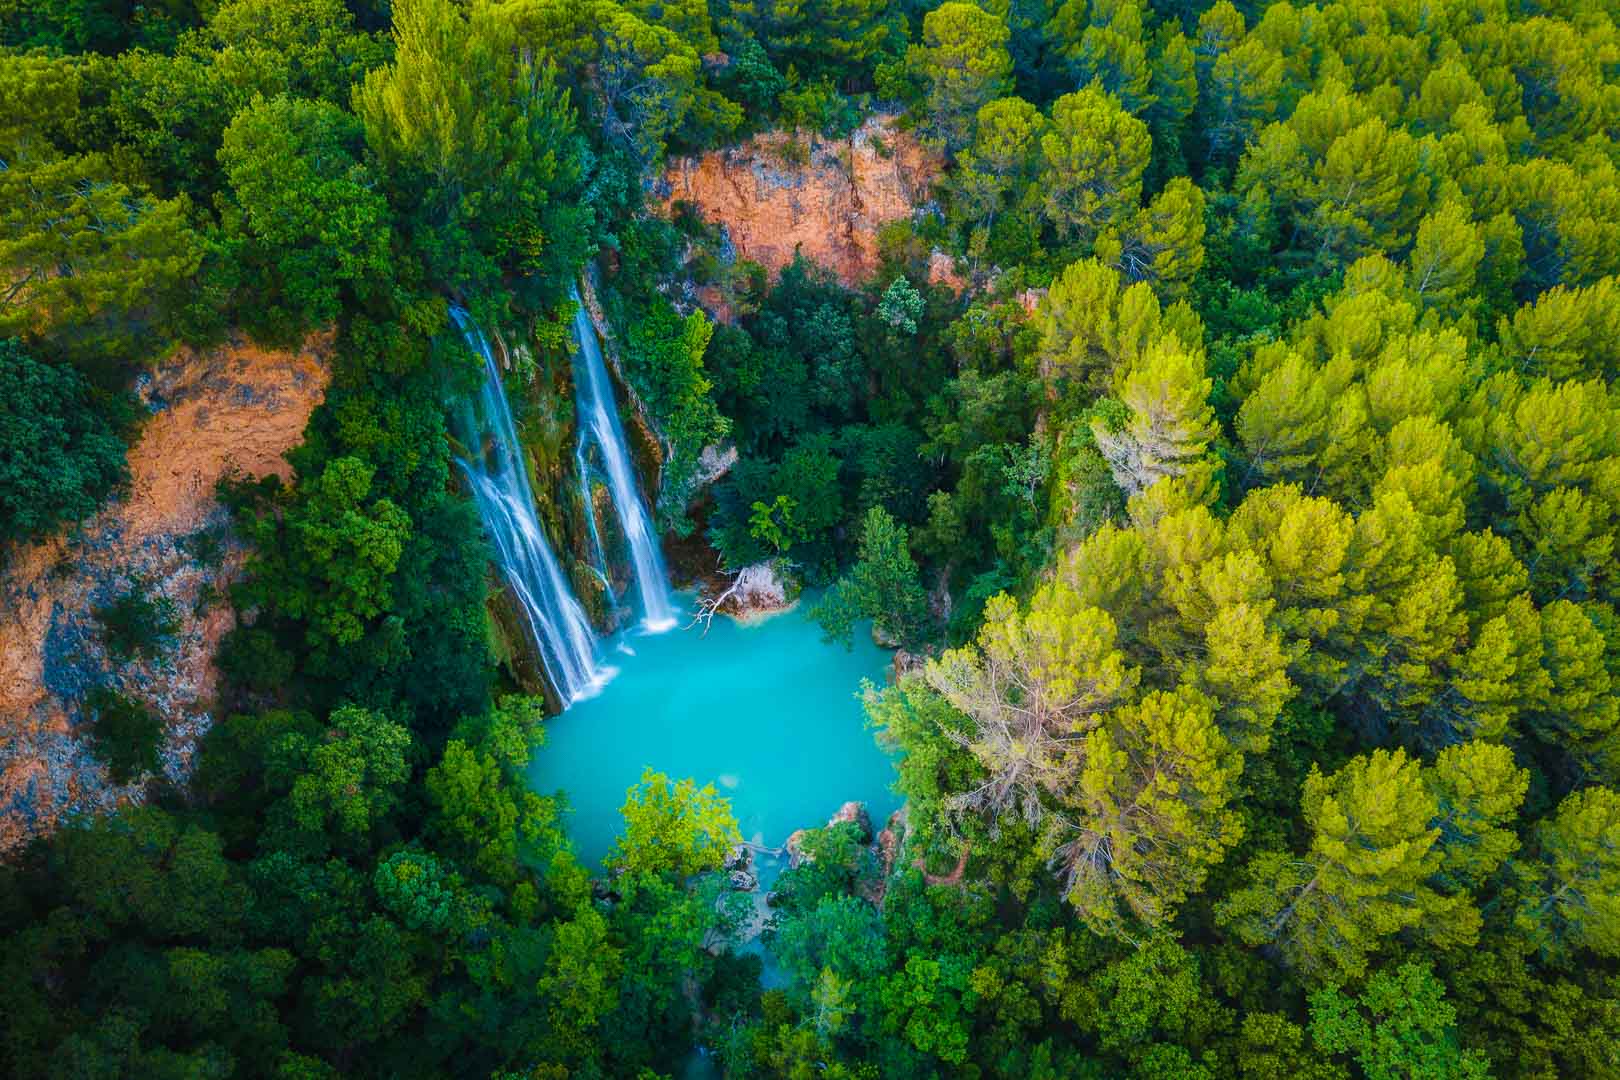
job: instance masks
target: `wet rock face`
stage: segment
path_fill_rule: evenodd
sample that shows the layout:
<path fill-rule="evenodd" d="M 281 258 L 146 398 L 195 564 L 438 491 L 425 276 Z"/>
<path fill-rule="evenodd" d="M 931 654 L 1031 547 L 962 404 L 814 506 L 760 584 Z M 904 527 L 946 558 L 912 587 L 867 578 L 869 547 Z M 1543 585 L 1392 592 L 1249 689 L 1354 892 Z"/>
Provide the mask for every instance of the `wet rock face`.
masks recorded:
<path fill-rule="evenodd" d="M 298 353 L 272 352 L 241 344 L 174 357 L 137 387 L 150 413 L 129 456 L 130 493 L 74 530 L 12 552 L 0 572 L 0 852 L 50 830 L 65 814 L 110 810 L 122 801 L 141 798 L 142 782 L 114 786 L 88 749 L 84 698 L 98 687 L 111 687 L 153 709 L 166 723 L 161 771 L 174 782 L 188 776 L 195 743 L 209 726 L 217 682 L 213 658 L 220 640 L 236 623 L 226 595 L 247 557 L 214 493 L 221 477 L 291 476 L 282 454 L 301 442 L 308 417 L 324 396 L 328 376 L 323 357 L 328 341 L 316 340 Z M 107 655 L 94 609 L 124 594 L 138 577 L 149 597 L 172 605 L 176 631 L 153 656 L 122 664 Z"/>
<path fill-rule="evenodd" d="M 762 134 L 731 148 L 673 161 L 666 172 L 667 205 L 685 201 L 695 207 L 704 219 L 723 226 L 727 250 L 737 258 L 755 260 L 774 275 L 800 254 L 834 271 L 847 286 L 869 279 L 878 267 L 878 232 L 883 224 L 910 217 L 928 200 L 930 187 L 943 168 L 939 156 L 925 149 L 911 133 L 897 129 L 894 117 L 878 116 L 869 119 L 844 140 L 831 140 L 774 132 Z"/>

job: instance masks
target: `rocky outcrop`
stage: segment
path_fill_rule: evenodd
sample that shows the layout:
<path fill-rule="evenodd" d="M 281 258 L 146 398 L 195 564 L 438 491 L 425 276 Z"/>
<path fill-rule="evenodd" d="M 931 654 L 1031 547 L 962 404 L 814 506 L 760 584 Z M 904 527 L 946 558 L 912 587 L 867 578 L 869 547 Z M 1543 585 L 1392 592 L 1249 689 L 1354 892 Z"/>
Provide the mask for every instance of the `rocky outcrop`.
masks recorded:
<path fill-rule="evenodd" d="M 730 254 L 758 262 L 774 275 L 800 254 L 832 270 L 848 286 L 868 279 L 879 266 L 878 233 L 883 224 L 911 217 L 929 198 L 930 188 L 942 170 L 942 160 L 908 132 L 899 129 L 893 116 L 874 116 L 845 139 L 827 140 L 809 133 L 766 132 L 730 148 L 672 161 L 665 174 L 666 207 L 683 201 L 723 229 Z"/>
<path fill-rule="evenodd" d="M 909 803 L 894 811 L 883 829 L 877 836 L 876 845 L 882 868 L 882 878 L 886 881 L 894 869 L 900 855 L 908 825 L 907 813 Z"/>
<path fill-rule="evenodd" d="M 711 444 L 703 448 L 698 458 L 697 467 L 691 482 L 694 497 L 700 496 L 702 491 L 727 475 L 740 458 L 736 446 L 728 444 L 723 446 Z"/>
<path fill-rule="evenodd" d="M 767 561 L 746 566 L 722 587 L 705 585 L 710 594 L 699 601 L 696 621 L 709 622 L 717 614 L 728 615 L 741 622 L 748 622 L 790 610 L 797 601 L 797 590 L 786 580 L 775 562 Z"/>
<path fill-rule="evenodd" d="M 824 828 L 832 828 L 841 824 L 852 823 L 857 826 L 859 844 L 870 845 L 874 842 L 873 824 L 865 804 L 859 801 L 847 801 L 826 822 Z M 790 868 L 795 868 L 809 861 L 813 861 L 813 856 L 803 850 L 803 843 L 812 830 L 799 828 L 788 837 L 783 849 L 787 857 Z"/>
<path fill-rule="evenodd" d="M 15 551 L 0 575 L 0 852 L 50 828 L 67 813 L 112 809 L 122 800 L 141 797 L 139 785 L 114 786 L 87 748 L 81 708 L 87 693 L 109 685 L 157 711 L 166 723 L 163 772 L 171 781 L 186 777 L 196 740 L 209 727 L 218 678 L 212 661 L 219 641 L 236 623 L 226 596 L 246 557 L 214 495 L 219 478 L 291 475 L 283 454 L 301 441 L 309 415 L 323 397 L 328 378 L 324 338 L 295 353 L 266 351 L 244 344 L 177 355 L 138 387 L 151 414 L 129 456 L 130 492 L 73 531 Z M 93 610 L 125 592 L 138 577 L 149 595 L 172 603 L 178 626 L 170 645 L 153 659 L 118 666 L 105 654 Z"/>
<path fill-rule="evenodd" d="M 829 828 L 846 823 L 853 823 L 858 827 L 860 843 L 869 844 L 873 839 L 873 829 L 871 819 L 864 803 L 857 801 L 850 801 L 843 804 L 827 823 Z"/>
<path fill-rule="evenodd" d="M 807 855 L 803 849 L 803 843 L 810 830 L 806 829 L 799 829 L 790 834 L 785 843 L 784 848 L 790 869 L 796 869 L 807 861 L 813 861 L 812 857 Z"/>
<path fill-rule="evenodd" d="M 920 671 L 925 665 L 927 657 L 915 654 L 903 648 L 895 649 L 891 662 L 889 680 L 891 684 L 897 683 L 907 675 L 915 671 Z"/>

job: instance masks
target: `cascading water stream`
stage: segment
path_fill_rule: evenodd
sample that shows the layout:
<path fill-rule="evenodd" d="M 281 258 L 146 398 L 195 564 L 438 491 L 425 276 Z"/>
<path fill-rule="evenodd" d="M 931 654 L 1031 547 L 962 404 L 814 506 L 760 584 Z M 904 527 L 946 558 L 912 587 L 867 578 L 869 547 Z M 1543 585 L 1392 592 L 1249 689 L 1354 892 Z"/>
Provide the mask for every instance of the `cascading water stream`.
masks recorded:
<path fill-rule="evenodd" d="M 582 303 L 575 311 L 575 332 L 578 343 L 575 384 L 580 428 L 579 460 L 588 516 L 595 513 L 590 500 L 590 475 L 586 452 L 588 444 L 598 449 L 612 499 L 629 550 L 641 602 L 643 627 L 650 632 L 660 632 L 674 627 L 676 622 L 664 563 L 651 519 L 634 479 L 623 430 L 594 328 Z"/>
<path fill-rule="evenodd" d="M 464 309 L 453 305 L 451 313 L 469 345 L 484 360 L 485 378 L 475 404 L 469 402 L 462 411 L 462 441 L 469 455 L 457 461 L 466 476 L 499 565 L 521 609 L 550 677 L 565 705 L 597 691 L 613 673 L 597 664 L 595 635 L 583 608 L 574 596 L 540 524 L 516 432 L 498 368 L 486 338 Z"/>

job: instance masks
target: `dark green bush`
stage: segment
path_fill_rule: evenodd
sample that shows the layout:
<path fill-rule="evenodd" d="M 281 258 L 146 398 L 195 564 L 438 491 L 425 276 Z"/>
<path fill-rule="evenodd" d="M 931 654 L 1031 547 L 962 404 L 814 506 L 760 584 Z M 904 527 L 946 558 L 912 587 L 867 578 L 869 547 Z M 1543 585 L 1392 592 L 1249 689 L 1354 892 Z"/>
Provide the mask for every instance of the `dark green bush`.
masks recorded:
<path fill-rule="evenodd" d="M 101 687 L 91 692 L 85 703 L 92 722 L 91 744 L 96 757 L 106 765 L 113 781 L 120 784 L 129 782 L 143 773 L 156 771 L 160 765 L 159 750 L 164 730 L 161 718 L 142 704 L 112 689 Z"/>
<path fill-rule="evenodd" d="M 166 597 L 149 595 L 145 581 L 133 579 L 128 590 L 116 599 L 95 609 L 94 616 L 101 625 L 104 643 L 110 655 L 123 662 L 152 657 L 169 644 L 178 629 L 178 619 L 173 601 Z"/>

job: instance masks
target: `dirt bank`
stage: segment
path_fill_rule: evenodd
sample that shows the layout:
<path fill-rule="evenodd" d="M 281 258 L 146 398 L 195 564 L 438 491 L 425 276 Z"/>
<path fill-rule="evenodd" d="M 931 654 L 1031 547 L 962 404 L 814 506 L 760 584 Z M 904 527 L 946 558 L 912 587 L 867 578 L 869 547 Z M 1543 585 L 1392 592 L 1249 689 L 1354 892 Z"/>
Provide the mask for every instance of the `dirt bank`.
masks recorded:
<path fill-rule="evenodd" d="M 309 415 L 324 395 L 327 373 L 322 340 L 295 354 L 267 351 L 240 344 L 201 353 L 184 353 L 166 362 L 138 388 L 151 413 L 129 457 L 131 484 L 128 496 L 69 533 L 15 552 L 0 573 L 0 852 L 74 813 L 108 809 L 140 794 L 140 786 L 113 786 L 87 749 L 80 707 L 87 692 L 110 685 L 156 709 L 167 722 L 164 773 L 174 780 L 186 775 L 196 738 L 207 729 L 216 682 L 212 659 L 220 639 L 235 623 L 224 595 L 245 557 L 213 492 L 223 475 L 289 475 L 283 452 L 299 443 Z M 92 610 L 124 592 L 135 577 L 147 581 L 147 592 L 172 601 L 179 626 L 169 647 L 153 660 L 120 666 L 106 656 Z"/>
<path fill-rule="evenodd" d="M 692 204 L 706 220 L 722 225 L 737 258 L 756 260 L 774 274 L 790 263 L 797 252 L 831 269 L 849 286 L 868 278 L 878 268 L 878 231 L 884 224 L 911 216 L 929 197 L 929 189 L 941 171 L 941 161 L 908 132 L 897 130 L 893 117 L 879 116 L 867 120 L 845 140 L 828 140 L 806 134 L 766 133 L 727 149 L 673 161 L 666 172 L 666 207 L 682 201 Z"/>

